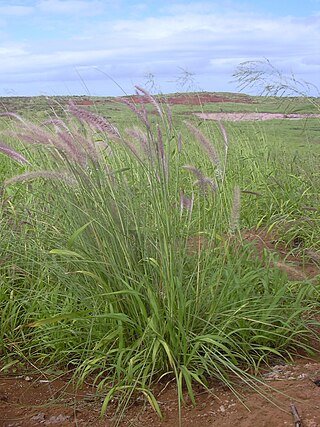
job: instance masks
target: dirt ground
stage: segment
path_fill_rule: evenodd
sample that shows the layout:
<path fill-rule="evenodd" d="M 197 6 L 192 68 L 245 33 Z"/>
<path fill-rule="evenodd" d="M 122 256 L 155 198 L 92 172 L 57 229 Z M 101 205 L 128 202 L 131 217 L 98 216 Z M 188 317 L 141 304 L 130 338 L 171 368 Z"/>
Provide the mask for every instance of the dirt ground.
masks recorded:
<path fill-rule="evenodd" d="M 320 427 L 320 358 L 311 360 L 298 358 L 291 364 L 278 364 L 266 371 L 262 377 L 267 385 L 273 389 L 269 391 L 269 399 L 273 399 L 273 403 L 260 396 L 257 392 L 242 388 L 242 403 L 227 388 L 217 384 L 211 387 L 212 394 L 199 390 L 196 396 L 198 406 L 194 407 L 187 400 L 182 409 L 182 426 L 204 427 L 223 426 L 254 427 L 259 426 L 278 427 L 287 426 Z M 115 401 L 104 418 L 100 418 L 100 409 L 104 396 L 95 396 L 93 387 L 87 385 L 76 393 L 66 378 L 55 379 L 41 374 L 21 375 L 0 376 L 0 427 L 10 427 L 59 426 L 64 427 L 77 426 L 82 427 L 86 426 L 107 427 L 115 426 L 119 417 L 114 415 L 116 405 Z M 163 416 L 162 422 L 148 404 L 138 398 L 128 409 L 119 426 L 123 427 L 133 426 L 173 427 L 178 426 L 178 408 L 176 398 L 176 389 L 172 383 L 159 390 L 158 397 Z M 292 412 L 294 406 L 301 422 L 295 424 Z"/>
<path fill-rule="evenodd" d="M 176 94 L 164 96 L 156 100 L 171 105 L 199 105 L 199 106 L 210 103 L 226 103 L 230 102 L 235 103 L 254 103 L 254 98 L 247 95 L 235 94 L 229 94 L 224 96 L 220 95 L 203 92 L 204 93 L 186 93 Z M 141 104 L 148 103 L 148 99 L 144 96 L 134 95 L 135 96 L 122 97 L 118 99 L 125 98 L 132 101 L 137 104 Z"/>
<path fill-rule="evenodd" d="M 198 112 L 193 114 L 202 119 L 206 120 L 210 120 L 237 121 L 256 121 L 277 120 L 281 119 L 294 120 L 298 120 L 310 118 L 320 118 L 320 114 L 299 114 L 293 113 L 289 114 L 279 113 L 253 112 L 238 112 L 226 113 L 222 112 L 210 113 L 200 113 Z"/>

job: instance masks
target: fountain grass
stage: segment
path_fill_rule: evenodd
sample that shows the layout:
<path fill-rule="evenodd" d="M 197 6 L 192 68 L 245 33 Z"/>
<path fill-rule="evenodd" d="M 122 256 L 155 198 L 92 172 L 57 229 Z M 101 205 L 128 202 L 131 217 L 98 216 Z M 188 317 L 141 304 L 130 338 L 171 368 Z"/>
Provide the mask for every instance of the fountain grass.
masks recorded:
<path fill-rule="evenodd" d="M 161 410 L 152 387 L 159 381 L 175 379 L 180 406 L 185 398 L 185 391 L 195 404 L 194 384 L 210 389 L 210 378 L 219 379 L 240 396 L 240 389 L 234 386 L 237 379 L 268 397 L 268 389 L 256 376 L 261 365 L 280 358 L 288 359 L 297 349 L 310 350 L 309 340 L 312 335 L 312 313 L 319 309 L 319 287 L 307 280 L 290 284 L 287 276 L 266 253 L 264 259 L 258 257 L 253 245 L 241 239 L 241 229 L 263 225 L 271 228 L 282 222 L 291 223 L 291 233 L 301 230 L 298 220 L 306 216 L 305 206 L 309 208 L 310 229 L 305 231 L 305 241 L 309 249 L 318 251 L 316 230 L 319 225 L 319 199 L 313 186 L 319 178 L 312 168 L 303 168 L 314 159 L 303 160 L 270 150 L 268 146 L 253 146 L 247 136 L 218 124 L 200 123 L 192 118 L 187 126 L 178 127 L 165 106 L 154 99 L 154 115 L 142 106 L 128 105 L 138 119 L 125 130 L 117 128 L 104 119 L 72 106 L 62 129 L 58 123 L 47 123 L 36 132 L 37 125 L 15 124 L 15 131 L 7 137 L 1 195 L 0 268 L 1 346 L 2 358 L 9 364 L 16 358 L 30 361 L 40 367 L 57 366 L 72 369 L 79 384 L 91 377 L 104 397 L 102 414 L 115 396 L 119 399 L 119 416 L 130 400 L 140 392 L 161 417 Z M 20 144 L 25 146 L 22 157 L 32 164 L 17 165 Z M 37 145 L 29 143 L 31 135 L 38 135 Z M 14 143 L 14 132 L 20 140 Z"/>

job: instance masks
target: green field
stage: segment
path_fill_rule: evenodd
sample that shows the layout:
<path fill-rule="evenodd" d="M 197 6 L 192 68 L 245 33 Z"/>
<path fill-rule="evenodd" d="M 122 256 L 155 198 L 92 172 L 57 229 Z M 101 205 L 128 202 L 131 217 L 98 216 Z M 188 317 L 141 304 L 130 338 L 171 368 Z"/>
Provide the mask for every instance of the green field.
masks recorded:
<path fill-rule="evenodd" d="M 15 113 L 0 116 L 0 349 L 3 369 L 29 362 L 43 370 L 56 369 L 72 372 L 79 383 L 90 377 L 94 379 L 104 397 L 102 413 L 115 395 L 120 397 L 119 413 L 137 393 L 143 395 L 160 415 L 160 409 L 152 388 L 157 381 L 175 379 L 180 404 L 185 389 L 193 402 L 195 383 L 206 389 L 209 379 L 216 378 L 232 387 L 236 378 L 268 395 L 258 376 L 260 367 L 276 360 L 290 358 L 298 351 L 312 352 L 309 340 L 315 335 L 315 315 L 320 309 L 319 276 L 292 280 L 278 262 L 277 254 L 266 250 L 259 256 L 255 245 L 242 237 L 248 230 L 273 232 L 274 245 L 284 246 L 290 272 L 290 255 L 300 259 L 301 264 L 320 268 L 320 119 L 276 120 L 261 122 L 216 122 L 197 118 L 190 112 L 274 112 L 320 114 L 320 103 L 318 98 L 243 97 L 244 102 L 232 102 L 234 94 L 219 94 L 232 101 L 193 105 L 167 105 L 165 97 L 145 97 L 145 104 L 123 103 L 120 99 L 71 97 L 72 102 L 93 101 L 93 105 L 68 107 L 68 98 L 0 98 L 1 113 Z"/>

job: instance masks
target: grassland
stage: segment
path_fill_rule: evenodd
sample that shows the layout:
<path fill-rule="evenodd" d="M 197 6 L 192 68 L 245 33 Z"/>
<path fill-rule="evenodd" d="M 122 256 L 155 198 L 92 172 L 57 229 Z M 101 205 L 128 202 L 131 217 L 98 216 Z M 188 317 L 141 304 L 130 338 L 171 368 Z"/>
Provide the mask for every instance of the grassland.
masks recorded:
<path fill-rule="evenodd" d="M 267 394 L 257 374 L 261 365 L 290 356 L 298 350 L 309 351 L 319 305 L 319 277 L 289 280 L 290 265 L 283 269 L 275 254 L 267 251 L 259 255 L 254 244 L 243 237 L 247 230 L 274 232 L 275 243 L 285 245 L 287 256 L 299 256 L 304 265 L 319 265 L 320 221 L 319 120 L 219 123 L 200 120 L 189 113 L 197 111 L 253 111 L 319 113 L 318 99 L 290 98 L 243 98 L 244 102 L 227 101 L 197 105 L 172 105 L 169 110 L 166 103 L 141 93 L 146 104 L 124 103 L 119 99 L 89 99 L 91 105 L 77 106 L 78 98 L 72 98 L 73 107 L 64 98 L 2 99 L 2 111 L 19 113 L 23 119 L 11 114 L 0 117 L 2 151 L 1 155 L 0 268 L 1 352 L 4 369 L 27 360 L 43 370 L 54 367 L 72 371 L 80 384 L 90 376 L 104 394 L 103 413 L 114 396 L 118 397 L 120 413 L 134 395 L 141 393 L 161 416 L 161 411 L 152 387 L 159 379 L 176 380 L 179 404 L 184 400 L 185 390 L 194 403 L 194 384 L 208 389 L 209 379 L 216 378 L 232 387 L 235 377 Z"/>

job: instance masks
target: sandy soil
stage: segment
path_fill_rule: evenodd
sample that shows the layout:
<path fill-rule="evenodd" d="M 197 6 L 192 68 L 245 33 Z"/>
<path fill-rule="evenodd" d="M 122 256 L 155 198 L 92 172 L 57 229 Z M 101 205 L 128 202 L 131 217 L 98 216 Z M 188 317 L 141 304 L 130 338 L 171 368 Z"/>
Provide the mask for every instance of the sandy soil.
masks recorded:
<path fill-rule="evenodd" d="M 320 118 L 320 114 L 290 114 L 276 113 L 254 112 L 243 112 L 235 113 L 237 112 L 229 113 L 222 112 L 210 113 L 201 113 L 197 112 L 193 114 L 201 119 L 208 120 L 212 120 L 235 121 L 260 121 L 285 119 L 290 120 L 300 120 L 310 118 Z"/>

